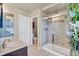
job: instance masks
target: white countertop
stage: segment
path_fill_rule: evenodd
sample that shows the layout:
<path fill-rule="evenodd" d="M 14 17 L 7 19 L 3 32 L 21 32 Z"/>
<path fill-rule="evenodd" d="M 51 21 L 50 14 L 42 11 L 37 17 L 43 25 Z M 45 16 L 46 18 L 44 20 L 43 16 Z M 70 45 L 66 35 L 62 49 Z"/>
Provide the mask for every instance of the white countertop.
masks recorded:
<path fill-rule="evenodd" d="M 24 47 L 28 46 L 29 45 L 23 42 L 19 41 L 15 44 L 14 45 L 16 46 L 12 46 L 10 43 L 11 46 L 10 47 L 6 47 L 6 48 L 1 50 L 0 52 L 0 56 L 3 55 L 4 55 L 11 52 L 15 51 Z"/>

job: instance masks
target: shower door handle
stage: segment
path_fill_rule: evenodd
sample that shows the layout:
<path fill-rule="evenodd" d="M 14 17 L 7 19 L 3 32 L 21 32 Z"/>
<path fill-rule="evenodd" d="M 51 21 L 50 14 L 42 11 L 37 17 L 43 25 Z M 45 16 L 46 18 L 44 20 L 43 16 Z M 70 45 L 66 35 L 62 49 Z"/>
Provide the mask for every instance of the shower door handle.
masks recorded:
<path fill-rule="evenodd" d="M 52 34 L 52 43 L 54 43 L 54 34 Z"/>

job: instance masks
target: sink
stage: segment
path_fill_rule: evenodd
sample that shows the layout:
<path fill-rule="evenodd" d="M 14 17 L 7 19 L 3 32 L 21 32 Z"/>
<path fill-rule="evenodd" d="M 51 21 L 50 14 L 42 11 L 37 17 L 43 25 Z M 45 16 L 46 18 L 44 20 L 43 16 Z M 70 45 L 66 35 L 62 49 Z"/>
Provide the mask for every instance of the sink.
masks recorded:
<path fill-rule="evenodd" d="M 21 44 L 17 42 L 10 42 L 12 43 L 8 43 L 6 46 L 6 48 L 10 48 L 19 46 Z"/>

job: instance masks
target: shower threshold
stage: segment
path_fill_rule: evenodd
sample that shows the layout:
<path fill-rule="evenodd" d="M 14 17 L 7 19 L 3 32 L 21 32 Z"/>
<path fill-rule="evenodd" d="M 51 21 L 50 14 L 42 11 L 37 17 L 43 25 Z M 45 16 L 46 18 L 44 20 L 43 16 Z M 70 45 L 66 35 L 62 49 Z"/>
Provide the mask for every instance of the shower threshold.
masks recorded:
<path fill-rule="evenodd" d="M 66 48 L 65 48 L 55 45 L 53 45 L 52 43 L 48 43 L 46 44 L 41 48 L 57 56 L 69 56 L 70 52 L 69 54 L 70 50 Z"/>

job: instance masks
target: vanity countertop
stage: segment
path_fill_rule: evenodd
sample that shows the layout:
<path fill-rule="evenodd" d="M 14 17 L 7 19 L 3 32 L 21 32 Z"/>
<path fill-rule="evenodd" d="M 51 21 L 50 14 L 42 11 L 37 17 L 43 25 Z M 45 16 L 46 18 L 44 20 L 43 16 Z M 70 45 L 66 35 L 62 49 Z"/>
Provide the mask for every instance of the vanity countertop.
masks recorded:
<path fill-rule="evenodd" d="M 0 56 L 3 55 L 7 54 L 8 53 L 12 52 L 25 47 L 29 45 L 21 41 L 17 41 L 16 43 L 14 42 L 15 43 L 11 42 L 13 43 L 8 46 L 10 47 L 6 47 L 6 48 L 1 50 L 0 52 Z M 12 45 L 13 45 L 13 46 L 12 47 Z"/>

